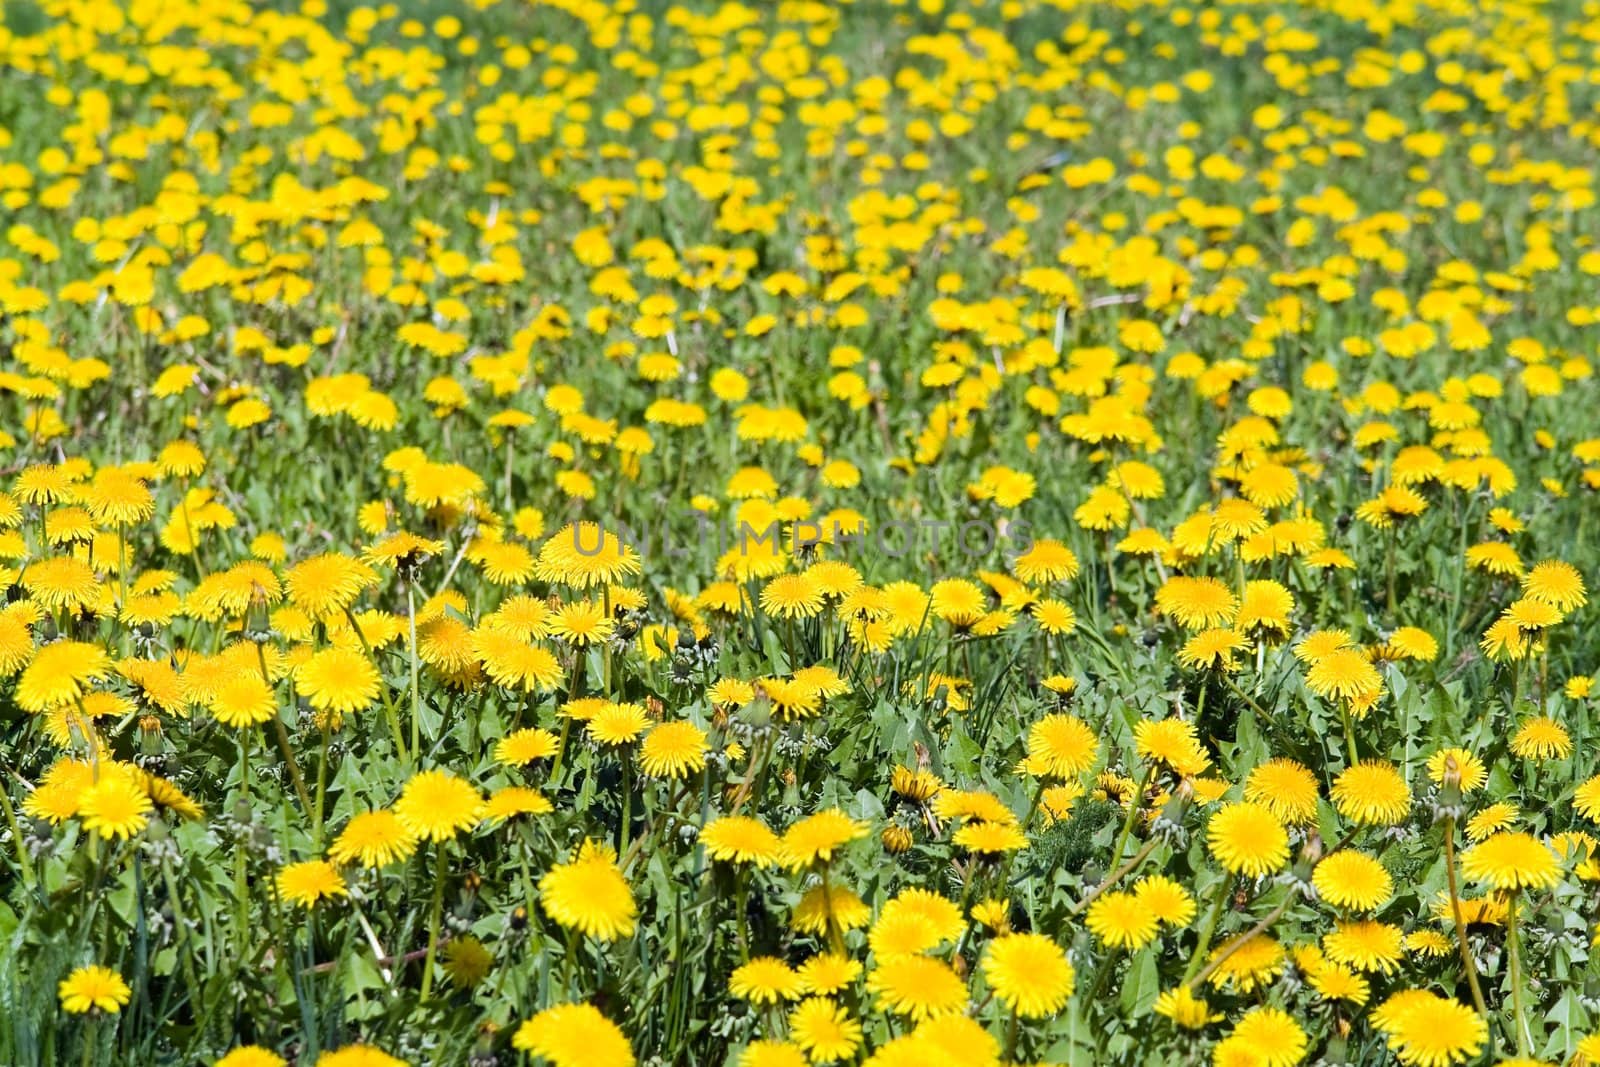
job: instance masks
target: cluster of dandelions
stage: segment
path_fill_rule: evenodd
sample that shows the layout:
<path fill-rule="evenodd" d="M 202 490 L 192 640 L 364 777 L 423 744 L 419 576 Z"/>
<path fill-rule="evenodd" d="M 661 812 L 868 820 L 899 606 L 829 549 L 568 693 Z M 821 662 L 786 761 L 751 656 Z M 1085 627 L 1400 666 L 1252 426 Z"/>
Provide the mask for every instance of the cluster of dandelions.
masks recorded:
<path fill-rule="evenodd" d="M 1585 13 L 1508 3 L 1051 4 L 932 0 L 867 12 L 849 5 L 478 3 L 425 20 L 402 6 L 277 10 L 65 0 L 0 26 L 0 310 L 0 787 L 2 1061 L 278 1065 L 707 1062 L 753 1067 L 1168 1061 L 1279 1065 L 1392 1057 L 1407 1066 L 1600 1061 L 1590 998 L 1600 776 L 1592 762 L 1594 386 L 1594 31 Z"/>

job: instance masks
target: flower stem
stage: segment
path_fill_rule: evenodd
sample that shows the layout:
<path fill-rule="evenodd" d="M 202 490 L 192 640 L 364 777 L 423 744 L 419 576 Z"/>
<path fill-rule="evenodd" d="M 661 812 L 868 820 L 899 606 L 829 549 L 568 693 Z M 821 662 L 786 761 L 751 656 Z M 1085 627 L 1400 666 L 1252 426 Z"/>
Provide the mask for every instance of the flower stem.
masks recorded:
<path fill-rule="evenodd" d="M 301 803 L 303 812 L 310 813 L 311 805 L 302 773 L 294 756 L 287 730 L 275 708 L 272 719 L 278 744 L 283 755 L 297 796 Z M 263 643 L 256 642 L 257 659 L 263 682 L 270 690 L 275 688 L 266 660 Z"/>
<path fill-rule="evenodd" d="M 235 846 L 235 892 L 237 911 L 238 934 L 241 946 L 245 943 L 248 923 L 249 900 L 247 874 L 247 858 L 249 827 L 247 822 Z M 248 754 L 249 744 L 254 734 L 254 729 L 247 729 L 239 733 L 240 765 L 240 791 L 241 803 L 247 818 L 250 814 L 250 778 Z"/>
<path fill-rule="evenodd" d="M 1455 830 L 1455 817 L 1446 818 L 1444 844 L 1447 869 L 1447 879 L 1453 918 L 1461 961 L 1473 998 L 1474 1004 L 1480 1015 L 1487 1021 L 1488 1011 L 1477 973 L 1477 967 L 1470 954 L 1458 889 L 1454 838 Z"/>
<path fill-rule="evenodd" d="M 402 765 L 408 765 L 410 760 L 407 753 L 404 735 L 387 680 L 382 678 L 380 669 L 380 681 L 379 690 L 396 747 Z M 351 608 L 347 606 L 344 611 L 348 622 L 368 660 L 378 670 L 378 662 Z"/>
<path fill-rule="evenodd" d="M 325 723 L 320 730 L 321 739 L 319 753 L 315 800 L 313 808 L 313 837 L 314 849 L 320 853 L 322 843 L 327 775 L 329 732 Z"/>
<path fill-rule="evenodd" d="M 1395 569 L 1396 565 L 1397 534 L 1395 530 L 1391 529 L 1387 541 L 1386 568 L 1387 602 L 1388 615 L 1391 622 L 1397 618 L 1396 607 Z"/>
<path fill-rule="evenodd" d="M 291 743 L 287 730 L 281 719 L 275 713 L 272 719 L 279 748 L 284 756 L 293 787 L 301 804 L 303 812 L 310 813 L 312 805 L 301 770 L 293 754 Z"/>
<path fill-rule="evenodd" d="M 441 841 L 436 844 L 435 886 L 431 904 L 428 941 L 427 945 L 419 1003 L 426 1003 L 431 991 L 434 965 L 438 944 L 438 935 L 442 917 L 443 894 L 447 871 L 446 860 L 446 844 Z"/>
<path fill-rule="evenodd" d="M 1111 854 L 1111 861 L 1114 871 L 1121 863 L 1124 849 L 1142 806 L 1143 799 L 1148 789 L 1155 770 L 1153 762 L 1147 769 L 1134 792 L 1130 797 L 1129 808 L 1120 832 Z"/>
<path fill-rule="evenodd" d="M 632 813 L 631 764 L 630 755 L 625 747 L 622 753 L 621 786 L 622 796 L 621 821 L 619 833 L 619 856 L 628 852 Z"/>
<path fill-rule="evenodd" d="M 829 877 L 829 864 L 824 861 L 821 871 L 821 887 L 823 891 L 824 906 L 826 919 L 827 933 L 831 949 L 837 954 L 842 956 L 846 953 L 841 931 L 834 914 Z"/>
<path fill-rule="evenodd" d="M 736 885 L 737 929 L 738 941 L 742 963 L 750 960 L 749 944 L 747 889 L 747 876 L 742 864 L 735 872 Z"/>
<path fill-rule="evenodd" d="M 567 750 L 572 721 L 571 716 L 564 716 L 562 728 L 555 757 L 549 777 L 549 783 L 552 790 L 559 787 L 563 761 Z"/>
<path fill-rule="evenodd" d="M 406 584 L 409 643 L 408 647 L 412 703 L 411 748 L 412 752 L 420 752 L 420 695 L 416 621 L 414 599 L 415 584 L 408 579 Z"/>
<path fill-rule="evenodd" d="M 1047 787 L 1048 779 L 1041 777 L 1032 799 L 1030 806 L 1022 824 L 1022 833 L 1026 836 L 1030 831 L 1033 820 L 1041 804 L 1043 793 Z M 1012 850 L 1007 853 L 1001 872 L 999 882 L 1002 889 L 1008 883 L 1010 872 L 1017 850 Z"/>
<path fill-rule="evenodd" d="M 1186 985 L 1202 964 L 1231 891 L 1233 878 L 1229 876 L 1222 879 L 1217 888 L 1212 907 L 1205 920 L 1195 949 L 1186 968 L 1183 980 Z"/>
<path fill-rule="evenodd" d="M 1069 909 L 1069 914 L 1076 915 L 1080 913 L 1101 894 L 1111 888 L 1141 863 L 1160 843 L 1160 837 L 1153 837 L 1131 857 L 1117 868 L 1103 881 L 1085 894 L 1083 898 Z"/>
<path fill-rule="evenodd" d="M 1191 979 L 1186 979 L 1186 984 L 1193 986 L 1199 985 L 1215 971 L 1222 963 L 1246 944 L 1262 933 L 1286 912 L 1293 898 L 1292 892 L 1278 905 L 1245 933 L 1229 942 L 1220 949 L 1216 957 Z"/>
<path fill-rule="evenodd" d="M 1531 1040 L 1525 1005 L 1521 959 L 1521 942 L 1518 917 L 1519 905 L 1518 893 L 1514 891 L 1509 895 L 1507 920 L 1509 965 L 1515 1034 L 1519 1057 L 1524 1060 L 1530 1058 Z"/>
<path fill-rule="evenodd" d="M 35 884 L 35 874 L 11 799 L 5 782 L 0 781 L 0 808 L 3 808 L 4 816 L 11 834 L 24 887 L 32 891 Z"/>

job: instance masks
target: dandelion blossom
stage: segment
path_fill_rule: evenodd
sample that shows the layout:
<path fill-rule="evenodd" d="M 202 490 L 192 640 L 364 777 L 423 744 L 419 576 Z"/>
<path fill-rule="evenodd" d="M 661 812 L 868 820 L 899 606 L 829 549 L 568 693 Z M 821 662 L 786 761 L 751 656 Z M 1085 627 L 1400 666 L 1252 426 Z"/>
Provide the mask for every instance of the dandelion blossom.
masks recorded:
<path fill-rule="evenodd" d="M 1377 670 L 1361 651 L 1353 648 L 1338 648 L 1319 656 L 1312 661 L 1305 677 L 1306 687 L 1325 700 L 1340 700 L 1359 706 L 1375 697 L 1382 690 L 1382 679 Z"/>
<path fill-rule="evenodd" d="M 321 900 L 346 895 L 348 890 L 344 880 L 335 867 L 323 860 L 313 860 L 286 866 L 279 872 L 276 881 L 278 892 L 281 898 L 298 906 L 309 908 Z"/>
<path fill-rule="evenodd" d="M 1388 899 L 1392 892 L 1392 879 L 1388 871 L 1373 857 L 1351 850 L 1341 850 L 1323 858 L 1313 873 L 1313 884 L 1321 898 L 1338 907 L 1356 910 L 1370 910 L 1378 907 Z"/>
<path fill-rule="evenodd" d="M 1289 854 L 1288 835 L 1283 825 L 1266 805 L 1251 801 L 1224 804 L 1210 819 L 1207 837 L 1212 852 L 1228 872 L 1249 877 L 1261 877 L 1273 873 L 1287 862 Z"/>
<path fill-rule="evenodd" d="M 745 816 L 729 816 L 713 820 L 702 829 L 699 840 L 713 860 L 722 862 L 751 863 L 761 868 L 775 865 L 780 855 L 780 843 L 777 835 L 759 820 Z"/>
<path fill-rule="evenodd" d="M 415 851 L 416 837 L 394 811 L 378 810 L 355 815 L 327 850 L 329 855 L 335 862 L 343 864 L 357 863 L 369 867 L 381 867 L 407 858 Z"/>
<path fill-rule="evenodd" d="M 238 1046 L 215 1062 L 212 1067 L 286 1067 L 287 1061 L 268 1049 L 255 1045 Z"/>
<path fill-rule="evenodd" d="M 1522 577 L 1522 587 L 1528 597 L 1545 602 L 1563 613 L 1569 613 L 1587 602 L 1583 579 L 1579 571 L 1569 563 L 1557 560 L 1539 562 Z"/>
<path fill-rule="evenodd" d="M 938 959 L 919 955 L 903 955 L 881 961 L 868 979 L 868 990 L 875 995 L 880 1010 L 908 1016 L 917 1021 L 961 1011 L 966 1007 L 968 1000 L 967 985 L 949 965 Z"/>
<path fill-rule="evenodd" d="M 1158 931 L 1158 918 L 1134 892 L 1112 891 L 1103 894 L 1091 904 L 1085 917 L 1085 925 L 1100 940 L 1110 946 L 1134 952 L 1154 939 Z"/>
<path fill-rule="evenodd" d="M 394 806 L 394 812 L 402 824 L 418 839 L 441 842 L 477 825 L 483 813 L 484 803 L 479 791 L 469 783 L 447 771 L 432 770 L 419 773 L 408 780 Z"/>
<path fill-rule="evenodd" d="M 1040 766 L 1046 774 L 1061 778 L 1073 777 L 1093 767 L 1098 753 L 1098 742 L 1092 730 L 1080 718 L 1065 714 L 1050 714 L 1032 725 L 1028 733 L 1027 748 L 1030 759 Z"/>
<path fill-rule="evenodd" d="M 1495 834 L 1468 850 L 1462 857 L 1462 868 L 1467 877 L 1503 891 L 1522 889 L 1544 889 L 1554 885 L 1560 878 L 1560 865 L 1556 854 L 1535 836 L 1521 832 L 1504 832 Z"/>
<path fill-rule="evenodd" d="M 808 817 L 795 824 L 783 835 L 780 846 L 783 864 L 794 871 L 817 862 L 830 860 L 834 852 L 846 844 L 865 836 L 869 829 L 866 824 L 851 818 L 840 809 L 828 809 Z"/>
<path fill-rule="evenodd" d="M 750 960 L 734 970 L 728 980 L 728 990 L 731 995 L 756 1005 L 770 1004 L 797 999 L 803 994 L 803 983 L 797 972 L 781 959 L 768 956 L 761 956 Z"/>
<path fill-rule="evenodd" d="M 1261 1067 L 1290 1067 L 1303 1059 L 1308 1046 L 1308 1035 L 1289 1014 L 1280 1008 L 1271 1005 L 1254 1008 L 1242 1017 L 1233 1031 L 1217 1045 L 1214 1051 L 1214 1062 L 1218 1064 L 1248 1063 Z"/>
<path fill-rule="evenodd" d="M 697 772 L 705 766 L 707 746 L 707 734 L 692 722 L 680 721 L 661 724 L 647 734 L 640 747 L 639 762 L 645 773 L 653 777 L 679 779 Z"/>
<path fill-rule="evenodd" d="M 1072 992 L 1075 976 L 1073 966 L 1062 949 L 1049 938 L 1037 933 L 1013 933 L 1001 935 L 990 942 L 984 954 L 982 966 L 985 979 L 1004 1005 L 1024 1018 L 1040 1018 L 1056 1013 L 1064 1007 Z"/>
<path fill-rule="evenodd" d="M 1405 780 L 1391 763 L 1380 760 L 1365 760 L 1343 770 L 1335 780 L 1330 795 L 1335 807 L 1343 817 L 1359 824 L 1389 826 L 1394 825 L 1404 819 L 1410 809 L 1411 797 Z"/>
<path fill-rule="evenodd" d="M 1547 717 L 1540 716 L 1527 719 L 1511 738 L 1510 748 L 1513 753 L 1525 759 L 1538 760 L 1565 759 L 1572 751 L 1572 741 L 1566 729 L 1554 720 Z"/>
<path fill-rule="evenodd" d="M 146 790 L 131 776 L 124 774 L 103 773 L 99 780 L 84 792 L 79 802 L 79 812 L 84 828 L 104 839 L 127 838 L 143 830 L 148 823 L 148 814 L 154 806 Z"/>
<path fill-rule="evenodd" d="M 1408 990 L 1394 995 L 1373 1011 L 1372 1019 L 1375 1026 L 1387 1036 L 1389 1047 L 1405 1067 L 1448 1067 L 1478 1056 L 1488 1036 L 1487 1022 L 1475 1010 L 1457 1001 L 1423 990 Z"/>
<path fill-rule="evenodd" d="M 1246 780 L 1244 794 L 1247 800 L 1262 803 L 1279 819 L 1291 825 L 1302 825 L 1315 820 L 1318 801 L 1318 789 L 1317 780 L 1306 767 L 1291 759 L 1278 757 L 1261 764 L 1252 770 Z"/>
<path fill-rule="evenodd" d="M 512 1046 L 543 1058 L 555 1067 L 633 1067 L 635 1060 L 629 1041 L 620 1029 L 591 1004 L 571 1003 L 548 1008 L 521 1024 L 512 1036 Z"/>
<path fill-rule="evenodd" d="M 297 667 L 293 678 L 296 692 L 306 700 L 314 710 L 328 714 L 330 726 L 336 728 L 346 714 L 366 709 L 377 699 L 382 682 L 376 669 L 361 651 L 331 646 L 316 653 Z"/>
<path fill-rule="evenodd" d="M 809 1053 L 814 1062 L 827 1062 L 850 1059 L 861 1045 L 862 1027 L 843 1006 L 828 998 L 812 997 L 803 1001 L 790 1012 L 788 1020 L 790 1033 L 797 1044 Z"/>
<path fill-rule="evenodd" d="M 592 841 L 585 841 L 573 859 L 550 870 L 539 882 L 539 891 L 544 910 L 560 925 L 607 942 L 632 935 L 636 924 L 637 908 L 628 882 L 617 865 L 614 851 Z"/>
<path fill-rule="evenodd" d="M 58 986 L 58 996 L 63 1010 L 71 1014 L 83 1014 L 91 1012 L 116 1013 L 131 999 L 131 989 L 116 972 L 100 965 L 91 965 L 74 969 Z"/>

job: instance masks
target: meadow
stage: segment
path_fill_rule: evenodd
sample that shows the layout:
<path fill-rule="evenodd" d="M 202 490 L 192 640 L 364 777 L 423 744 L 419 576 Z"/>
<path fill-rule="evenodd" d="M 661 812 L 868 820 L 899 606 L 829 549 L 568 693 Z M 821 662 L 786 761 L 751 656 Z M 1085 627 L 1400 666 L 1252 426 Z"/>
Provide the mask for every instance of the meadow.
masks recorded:
<path fill-rule="evenodd" d="M 1600 768 L 1595 757 L 1600 390 L 1593 377 L 1600 309 L 1600 2 L 1513 0 L 778 0 L 774 3 L 505 0 L 364 6 L 340 0 L 5 0 L 0 29 L 0 1064 L 219 1067 L 806 1067 L 1600 1063 Z"/>

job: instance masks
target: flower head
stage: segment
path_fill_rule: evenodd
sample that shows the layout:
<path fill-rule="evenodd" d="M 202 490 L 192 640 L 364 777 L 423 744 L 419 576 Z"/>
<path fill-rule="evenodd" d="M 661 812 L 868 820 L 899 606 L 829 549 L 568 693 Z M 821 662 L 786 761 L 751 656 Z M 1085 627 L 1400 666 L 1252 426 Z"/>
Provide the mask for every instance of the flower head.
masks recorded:
<path fill-rule="evenodd" d="M 102 966 L 90 965 L 75 969 L 57 987 L 62 1010 L 72 1014 L 83 1014 L 91 1012 L 117 1013 L 131 999 L 131 989 L 118 973 Z"/>
<path fill-rule="evenodd" d="M 635 927 L 637 911 L 629 884 L 617 865 L 614 851 L 587 840 L 572 860 L 554 867 L 539 882 L 539 891 L 544 909 L 556 922 L 602 941 L 612 941 L 631 935 Z"/>
<path fill-rule="evenodd" d="M 484 801 L 478 790 L 469 783 L 445 770 L 431 770 L 417 774 L 408 780 L 394 806 L 394 814 L 410 833 L 420 840 L 442 842 L 478 825 L 484 810 Z"/>
<path fill-rule="evenodd" d="M 345 881 L 334 866 L 324 860 L 312 860 L 287 866 L 279 871 L 276 882 L 279 895 L 286 901 L 308 909 L 322 900 L 347 895 L 348 891 Z"/>
<path fill-rule="evenodd" d="M 1074 969 L 1063 950 L 1049 938 L 1037 933 L 1011 933 L 995 938 L 986 949 L 982 965 L 985 978 L 1003 1004 L 1024 1018 L 1037 1018 L 1054 1014 L 1065 1005 L 1072 992 L 1074 980 Z"/>
<path fill-rule="evenodd" d="M 1214 855 L 1228 871 L 1250 877 L 1260 877 L 1275 872 L 1287 862 L 1289 855 L 1288 833 L 1268 806 L 1252 801 L 1224 804 L 1211 818 L 1207 833 L 1207 840 Z"/>
<path fill-rule="evenodd" d="M 591 1004 L 571 1003 L 548 1008 L 521 1024 L 513 1035 L 512 1046 L 546 1060 L 554 1067 L 633 1067 L 635 1060 L 630 1044 L 621 1030 Z"/>
<path fill-rule="evenodd" d="M 1466 851 L 1462 857 L 1462 869 L 1468 878 L 1484 882 L 1498 890 L 1544 889 L 1554 885 L 1560 878 L 1560 865 L 1556 854 L 1545 844 L 1530 834 L 1521 832 L 1499 832 Z"/>

